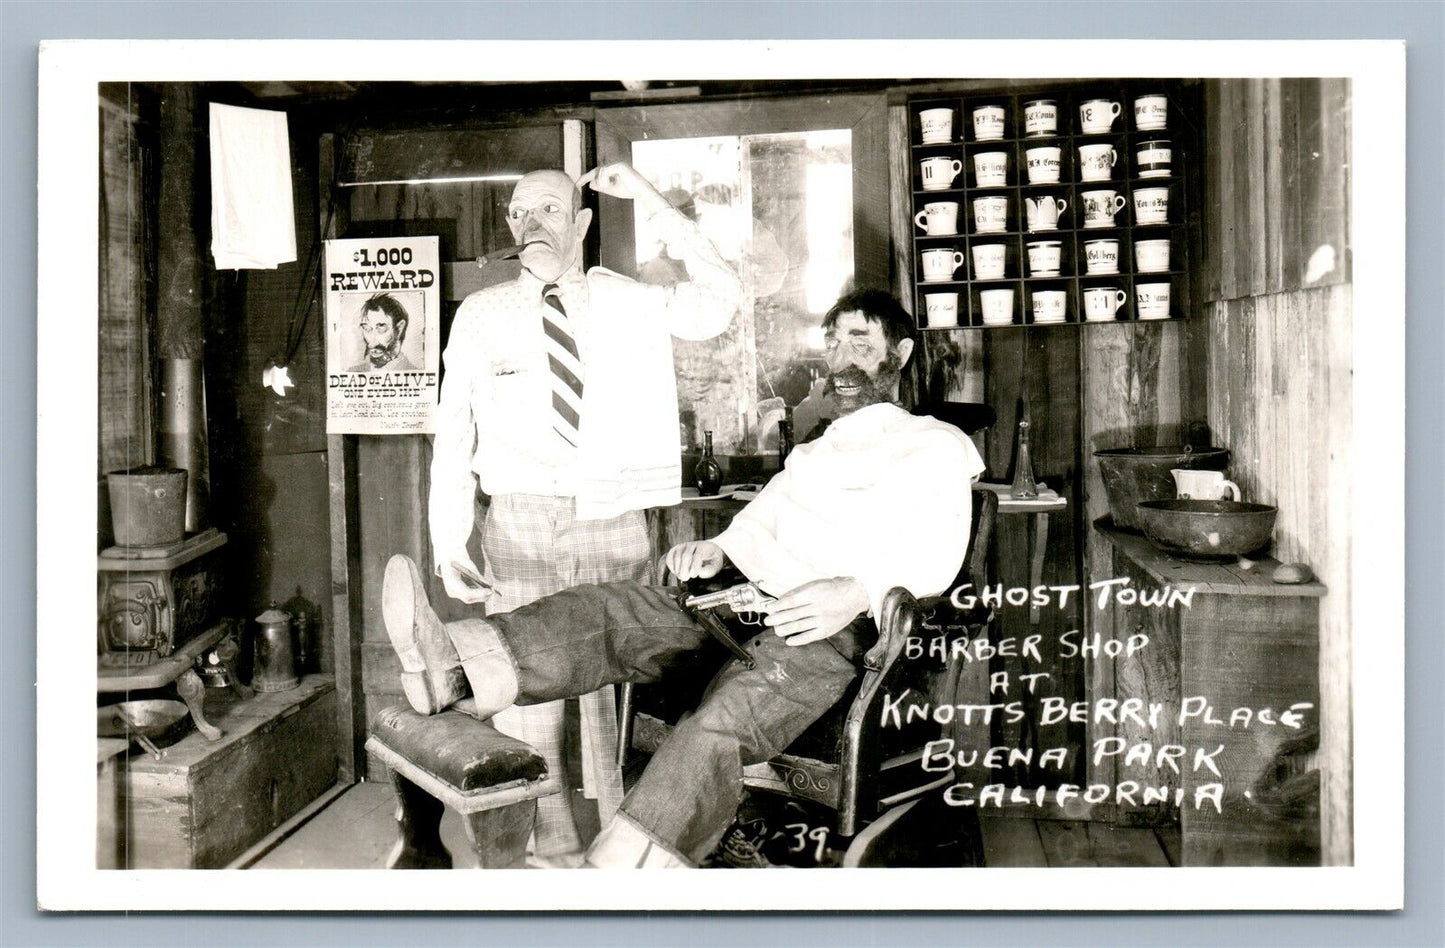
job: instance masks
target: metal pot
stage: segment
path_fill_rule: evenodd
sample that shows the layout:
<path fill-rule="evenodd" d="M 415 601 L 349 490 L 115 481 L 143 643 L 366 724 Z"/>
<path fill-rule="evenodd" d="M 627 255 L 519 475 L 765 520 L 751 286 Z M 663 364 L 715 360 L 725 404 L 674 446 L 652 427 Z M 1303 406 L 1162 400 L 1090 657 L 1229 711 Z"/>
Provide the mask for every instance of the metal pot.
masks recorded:
<path fill-rule="evenodd" d="M 1227 561 L 1261 549 L 1269 545 L 1278 510 L 1270 505 L 1218 500 L 1177 499 L 1140 503 L 1138 510 L 1146 537 L 1164 551 L 1186 559 L 1210 561 Z"/>
<path fill-rule="evenodd" d="M 250 686 L 257 692 L 279 692 L 297 687 L 299 683 L 296 671 L 292 616 L 274 606 L 255 619 L 253 679 Z"/>
<path fill-rule="evenodd" d="M 1144 502 L 1174 499 L 1177 493 L 1171 470 L 1175 468 L 1198 470 L 1225 470 L 1229 464 L 1230 451 L 1220 448 L 1194 448 L 1190 446 L 1158 446 L 1154 447 L 1109 449 L 1095 452 L 1108 497 L 1114 526 L 1137 532 L 1143 528 L 1137 510 L 1137 505 Z"/>

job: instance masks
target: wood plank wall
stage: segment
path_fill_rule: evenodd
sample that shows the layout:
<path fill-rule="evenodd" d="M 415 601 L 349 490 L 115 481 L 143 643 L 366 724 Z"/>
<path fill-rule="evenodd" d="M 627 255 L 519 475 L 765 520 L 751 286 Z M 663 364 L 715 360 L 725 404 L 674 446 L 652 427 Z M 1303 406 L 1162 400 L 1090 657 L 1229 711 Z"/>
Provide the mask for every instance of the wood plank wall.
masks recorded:
<path fill-rule="evenodd" d="M 1208 332 L 1208 420 L 1217 443 L 1232 449 L 1231 475 L 1247 499 L 1279 506 L 1274 553 L 1281 561 L 1307 562 L 1331 591 L 1320 603 L 1321 746 L 1316 759 L 1322 774 L 1322 845 L 1325 864 L 1349 864 L 1352 859 L 1352 777 L 1350 603 L 1350 489 L 1352 304 L 1349 229 L 1350 85 L 1341 79 L 1251 79 L 1210 83 L 1206 108 L 1209 124 L 1206 327 Z"/>
<path fill-rule="evenodd" d="M 147 280 L 147 250 L 153 251 L 153 201 L 148 202 L 146 170 L 156 162 L 157 104 L 150 90 L 130 84 L 102 84 L 99 105 L 100 133 L 98 355 L 99 387 L 98 474 L 152 462 L 154 447 L 151 406 L 151 326 L 152 292 Z M 106 492 L 102 476 L 99 490 L 103 500 Z M 101 546 L 108 545 L 108 537 L 101 537 Z"/>

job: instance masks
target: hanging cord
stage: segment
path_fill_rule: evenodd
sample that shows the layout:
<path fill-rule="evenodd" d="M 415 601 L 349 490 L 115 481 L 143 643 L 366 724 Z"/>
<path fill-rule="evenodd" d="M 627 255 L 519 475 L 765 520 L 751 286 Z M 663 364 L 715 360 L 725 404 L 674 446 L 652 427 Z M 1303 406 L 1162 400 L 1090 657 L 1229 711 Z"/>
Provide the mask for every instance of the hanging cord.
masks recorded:
<path fill-rule="evenodd" d="M 307 266 L 307 276 L 300 285 L 296 299 L 291 309 L 292 314 L 287 333 L 287 347 L 283 365 L 290 365 L 304 338 L 310 315 L 315 303 L 315 289 L 324 245 L 334 217 L 336 203 L 334 192 L 328 196 L 328 209 L 325 223 L 312 247 Z M 300 327 L 292 337 L 291 327 L 295 325 L 298 313 L 301 317 Z M 306 308 L 301 308 L 304 299 Z"/>

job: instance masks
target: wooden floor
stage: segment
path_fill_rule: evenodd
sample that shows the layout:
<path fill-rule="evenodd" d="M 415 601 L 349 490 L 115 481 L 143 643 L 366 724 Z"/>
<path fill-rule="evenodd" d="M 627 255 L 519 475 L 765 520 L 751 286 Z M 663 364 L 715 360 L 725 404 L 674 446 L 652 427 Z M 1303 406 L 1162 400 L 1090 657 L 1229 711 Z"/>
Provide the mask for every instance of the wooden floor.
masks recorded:
<path fill-rule="evenodd" d="M 985 862 L 988 867 L 1166 867 L 1179 864 L 1178 828 L 1155 830 L 1079 821 L 1034 820 L 983 814 L 981 824 Z M 258 869 L 382 869 L 395 839 L 394 797 L 388 783 L 368 782 L 354 786 L 251 867 Z M 443 820 L 442 835 L 459 868 L 476 867 L 459 817 L 449 810 Z"/>

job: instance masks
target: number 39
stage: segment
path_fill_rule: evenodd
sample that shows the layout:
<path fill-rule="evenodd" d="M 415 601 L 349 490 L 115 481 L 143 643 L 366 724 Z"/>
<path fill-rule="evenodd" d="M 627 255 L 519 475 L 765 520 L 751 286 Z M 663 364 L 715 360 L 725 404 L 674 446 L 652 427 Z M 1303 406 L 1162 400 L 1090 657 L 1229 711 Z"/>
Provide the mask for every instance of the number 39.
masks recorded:
<path fill-rule="evenodd" d="M 795 853 L 803 852 L 807 848 L 809 839 L 815 843 L 815 850 L 813 856 L 814 861 L 821 863 L 824 856 L 828 834 L 827 827 L 819 827 L 811 828 L 805 823 L 789 823 L 785 828 L 793 832 L 794 842 L 790 844 L 789 851 Z"/>

